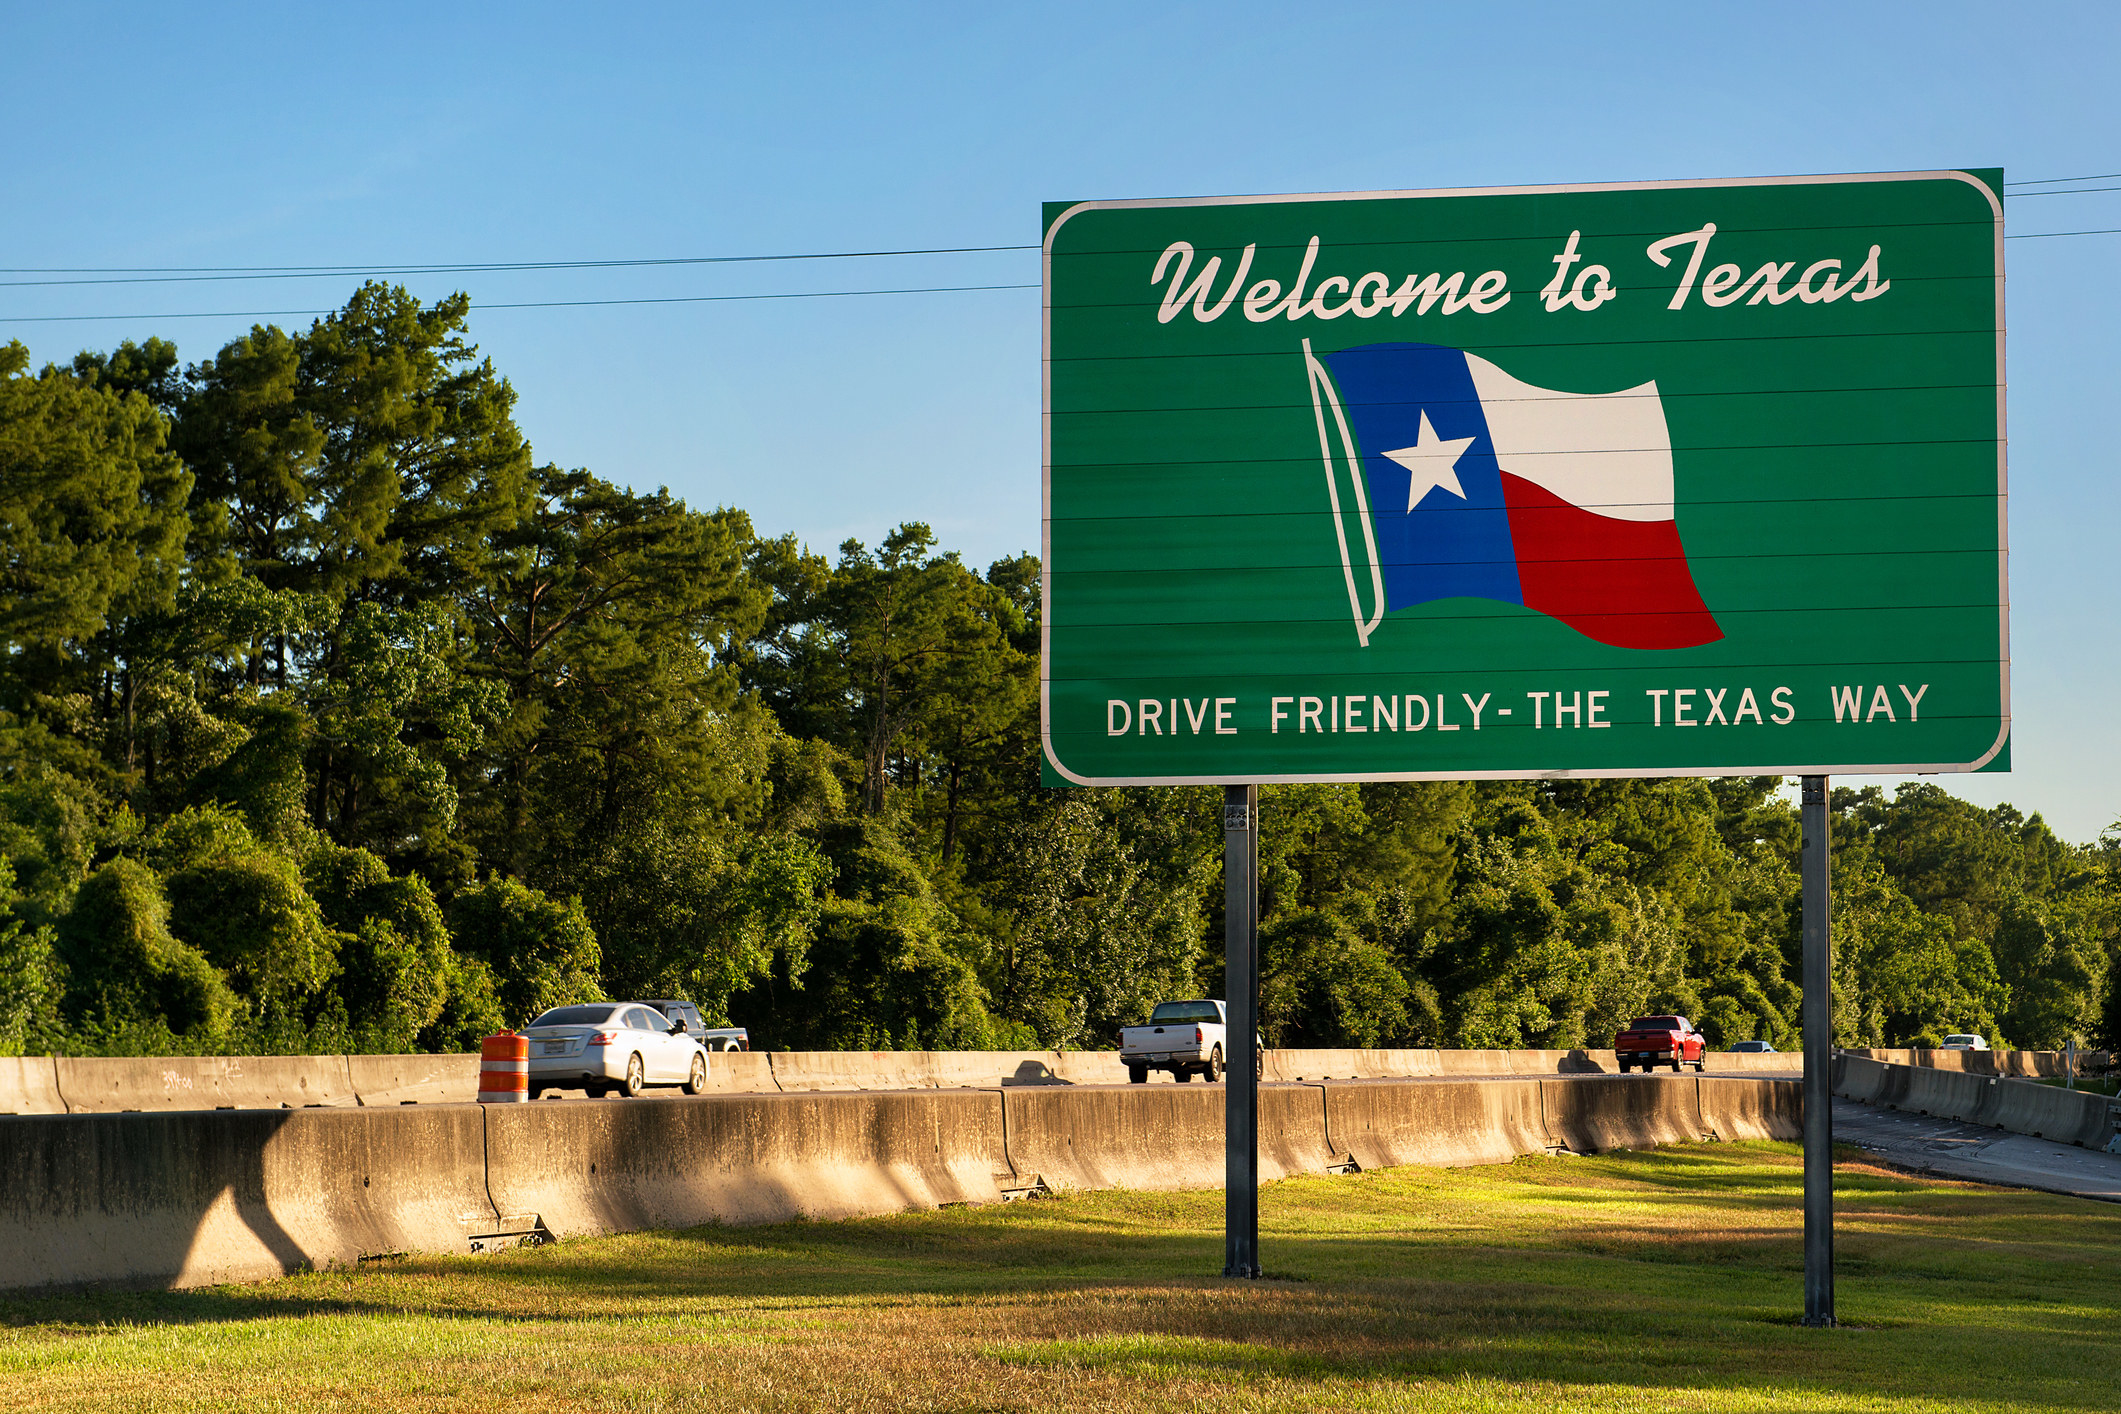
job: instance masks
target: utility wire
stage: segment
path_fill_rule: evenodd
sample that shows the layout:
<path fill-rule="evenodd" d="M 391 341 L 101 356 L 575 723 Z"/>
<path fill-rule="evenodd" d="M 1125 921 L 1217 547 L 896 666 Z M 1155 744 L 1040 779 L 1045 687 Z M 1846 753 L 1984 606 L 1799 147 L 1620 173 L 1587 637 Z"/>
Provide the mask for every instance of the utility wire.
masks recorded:
<path fill-rule="evenodd" d="M 248 279 L 337 277 L 364 275 L 507 272 L 512 271 L 624 268 L 857 259 L 1027 251 L 1041 248 L 1035 244 L 713 256 L 557 261 L 433 263 L 390 265 L 168 267 L 0 267 L 0 274 L 62 274 L 160 277 L 147 282 L 173 282 L 183 279 Z M 79 284 L 144 282 L 114 279 L 110 280 L 5 282 L 9 284 Z"/>
<path fill-rule="evenodd" d="M 1041 285 L 1034 283 L 747 294 L 704 296 L 471 304 L 471 310 L 519 309 L 785 300 L 1038 289 Z M 180 313 L 41 316 L 0 316 L 0 324 L 207 318 L 271 318 L 301 316 L 321 316 L 340 312 L 336 309 L 291 309 L 267 311 L 213 311 Z"/>
<path fill-rule="evenodd" d="M 1041 249 L 1038 244 L 1022 244 L 708 256 L 547 261 L 321 265 L 307 266 L 0 267 L 0 275 L 79 275 L 111 278 L 0 281 L 0 288 L 139 283 L 179 283 L 239 280 L 335 278 L 370 275 L 396 275 L 641 268 L 1023 252 Z M 2053 186 L 2086 181 L 2121 179 L 2121 172 L 2006 183 L 2006 189 L 2029 186 Z M 2121 186 L 2064 191 L 2010 192 L 2012 196 L 2075 194 L 2121 191 Z"/>
<path fill-rule="evenodd" d="M 2084 176 L 2049 179 L 2031 179 L 2005 183 L 2006 188 L 2028 186 L 2045 186 L 2096 180 L 2107 180 L 2121 178 L 2121 172 L 2104 174 L 2092 174 Z"/>
<path fill-rule="evenodd" d="M 0 267 L 0 274 L 95 276 L 89 279 L 0 281 L 0 288 L 332 278 L 363 276 L 643 268 L 1025 252 L 1043 248 L 1027 244 L 594 260 L 401 264 L 397 265 L 158 267 Z M 571 308 L 859 297 L 1033 289 L 1041 286 L 1030 282 L 979 285 L 564 301 L 528 301 L 472 305 L 473 310 Z M 0 324 L 209 318 L 269 318 L 326 315 L 336 309 L 288 309 L 265 311 L 210 311 L 150 314 L 35 316 L 0 316 Z M 2121 234 L 2121 227 L 2009 234 L 2004 239 L 2044 239 Z M 2121 172 L 2007 183 L 2005 187 L 2048 186 L 2121 178 Z M 2086 194 L 2121 191 L 2121 186 L 2007 193 L 2011 196 Z"/>

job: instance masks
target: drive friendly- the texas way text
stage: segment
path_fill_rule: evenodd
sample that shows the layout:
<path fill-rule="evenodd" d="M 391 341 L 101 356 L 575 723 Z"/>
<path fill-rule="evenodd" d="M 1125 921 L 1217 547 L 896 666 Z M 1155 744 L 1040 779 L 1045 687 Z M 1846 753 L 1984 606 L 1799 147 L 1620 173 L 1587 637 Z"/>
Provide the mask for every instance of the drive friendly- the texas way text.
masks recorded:
<path fill-rule="evenodd" d="M 1306 734 L 1480 730 L 1506 724 L 1542 729 L 1613 727 L 1613 691 L 1608 689 L 1526 691 L 1518 705 L 1504 706 L 1490 693 L 1301 694 L 1272 696 L 1247 704 L 1237 697 L 1107 699 L 1107 736 L 1236 735 L 1245 729 Z M 1800 717 L 1795 691 L 1787 685 L 1766 689 L 1697 686 L 1644 689 L 1641 713 L 1631 724 L 1673 728 L 1789 725 Z M 1917 684 L 1865 684 L 1830 687 L 1820 715 L 1829 707 L 1837 724 L 1917 723 L 1930 684 Z"/>

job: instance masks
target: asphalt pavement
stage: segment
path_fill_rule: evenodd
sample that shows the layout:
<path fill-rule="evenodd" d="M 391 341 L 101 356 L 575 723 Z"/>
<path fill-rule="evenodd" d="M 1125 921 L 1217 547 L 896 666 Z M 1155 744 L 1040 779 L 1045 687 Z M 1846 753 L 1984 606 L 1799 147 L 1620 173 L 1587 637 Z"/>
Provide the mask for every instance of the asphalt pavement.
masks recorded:
<path fill-rule="evenodd" d="M 2121 1156 L 2038 1139 L 1994 1128 L 1914 1114 L 1838 1098 L 1833 1103 L 1834 1139 L 1867 1150 L 1889 1165 L 1936 1176 L 2031 1189 L 2121 1203 Z"/>

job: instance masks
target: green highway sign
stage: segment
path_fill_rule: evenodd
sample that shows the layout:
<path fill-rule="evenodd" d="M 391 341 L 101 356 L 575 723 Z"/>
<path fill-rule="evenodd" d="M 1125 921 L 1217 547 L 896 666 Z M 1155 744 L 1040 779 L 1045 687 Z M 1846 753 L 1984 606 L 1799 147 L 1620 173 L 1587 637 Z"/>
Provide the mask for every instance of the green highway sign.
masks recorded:
<path fill-rule="evenodd" d="M 1043 734 L 1049 781 L 1089 785 L 1560 776 L 1919 773 L 2007 768 L 2009 726 L 2000 170 L 1585 186 L 1057 203 L 1046 211 Z"/>

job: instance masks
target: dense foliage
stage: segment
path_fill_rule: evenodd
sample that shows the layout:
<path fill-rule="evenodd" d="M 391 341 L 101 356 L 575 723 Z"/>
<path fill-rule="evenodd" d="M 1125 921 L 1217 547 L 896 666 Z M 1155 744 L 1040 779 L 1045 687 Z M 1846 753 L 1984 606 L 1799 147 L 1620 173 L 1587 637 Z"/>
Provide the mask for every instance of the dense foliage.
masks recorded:
<path fill-rule="evenodd" d="M 455 1049 L 566 998 L 681 993 L 772 1047 L 1098 1047 L 1160 997 L 1221 991 L 1218 799 L 1210 790 L 1049 791 L 1037 778 L 1038 561 L 1028 554 L 973 569 L 912 523 L 827 557 L 718 511 L 538 462 L 514 421 L 514 391 L 466 340 L 463 296 L 431 305 L 373 284 L 301 334 L 263 326 L 190 367 L 159 339 L 36 371 L 18 343 L 0 361 L 0 1053 Z M 1776 780 L 1268 787 L 1263 796 L 1265 1030 L 1280 1045 L 1596 1046 L 1635 1012 L 1686 1011 L 1717 1040 L 1796 1040 L 1796 822 Z M 2028 1046 L 2121 1035 L 2121 840 L 2074 847 L 2008 807 L 1984 812 L 1924 785 L 1835 796 L 1837 1028 L 1843 1042 L 1891 1045 L 1969 1029 Z"/>

